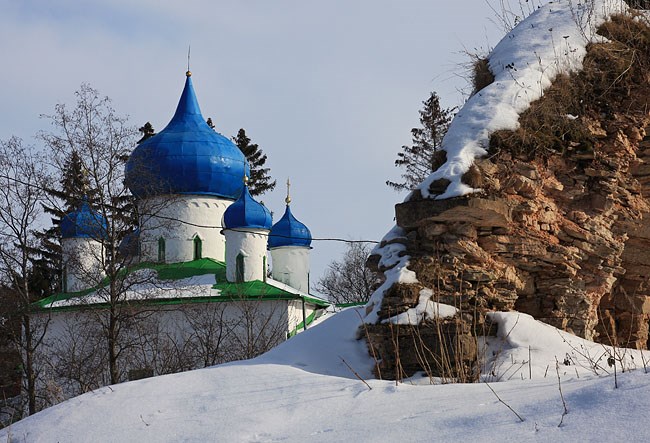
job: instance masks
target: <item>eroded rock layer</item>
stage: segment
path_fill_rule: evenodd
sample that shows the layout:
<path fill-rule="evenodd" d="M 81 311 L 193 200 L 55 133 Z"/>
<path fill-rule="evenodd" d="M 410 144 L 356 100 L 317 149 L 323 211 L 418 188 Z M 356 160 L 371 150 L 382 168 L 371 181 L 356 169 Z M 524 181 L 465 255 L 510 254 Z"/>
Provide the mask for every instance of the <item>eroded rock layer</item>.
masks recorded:
<path fill-rule="evenodd" d="M 482 191 L 463 197 L 445 200 L 423 199 L 416 191 L 409 200 L 396 206 L 396 223 L 407 232 L 403 241 L 410 259 L 408 268 L 416 273 L 418 284 L 395 285 L 386 293 L 379 315 L 380 321 L 416 305 L 420 288 L 433 288 L 433 300 L 456 306 L 480 323 L 485 312 L 495 310 L 517 310 L 591 340 L 639 348 L 648 348 L 650 311 L 650 97 L 650 30 L 645 19 L 617 16 L 599 30 L 610 41 L 589 46 L 582 73 L 558 78 L 552 87 L 520 117 L 520 130 L 492 133 L 488 157 L 477 160 L 462 181 Z M 433 182 L 431 193 L 444 193 L 445 183 Z M 371 257 L 368 263 L 378 271 L 378 257 Z"/>

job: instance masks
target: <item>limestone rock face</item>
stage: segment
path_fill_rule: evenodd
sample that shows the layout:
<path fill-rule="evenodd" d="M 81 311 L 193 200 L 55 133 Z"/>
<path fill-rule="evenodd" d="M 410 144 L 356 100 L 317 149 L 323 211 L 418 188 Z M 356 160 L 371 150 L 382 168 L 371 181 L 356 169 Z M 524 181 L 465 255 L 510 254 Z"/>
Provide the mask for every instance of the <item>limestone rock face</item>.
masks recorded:
<path fill-rule="evenodd" d="M 615 336 L 618 344 L 644 348 L 648 346 L 648 321 L 650 317 L 650 290 L 647 283 L 650 272 L 650 136 L 646 136 L 650 118 L 619 117 L 609 132 L 593 131 L 598 140 L 591 155 L 557 156 L 537 160 L 521 159 L 505 152 L 475 162 L 474 166 L 482 178 L 483 192 L 448 200 L 414 198 L 396 206 L 396 221 L 407 233 L 407 254 L 411 257 L 409 268 L 415 272 L 421 287 L 435 288 L 434 300 L 460 307 L 466 312 L 515 309 L 557 327 L 590 339 L 609 343 Z M 409 290 L 391 290 L 381 310 L 385 318 L 415 305 L 419 288 L 409 284 Z M 376 263 L 378 258 L 372 257 L 369 263 Z"/>
<path fill-rule="evenodd" d="M 397 274 L 380 266 L 387 260 L 371 256 L 367 264 L 388 276 L 377 293 L 384 296 L 378 308 L 376 298 L 369 305 L 378 320 L 366 332 L 369 348 L 378 361 L 376 372 L 399 378 L 419 370 L 431 376 L 472 381 L 466 368 L 473 355 L 467 344 L 489 329 L 486 312 L 516 310 L 588 339 L 614 345 L 641 348 L 649 347 L 650 295 L 650 18 L 635 11 L 611 16 L 596 30 L 605 40 L 588 44 L 581 72 L 567 72 L 556 77 L 540 99 L 519 114 L 518 129 L 491 131 L 484 158 L 476 158 L 460 180 L 476 192 L 450 199 L 435 199 L 446 193 L 448 184 L 438 173 L 427 189 L 420 187 L 395 209 L 399 235 L 386 238 L 399 238 L 402 265 L 416 274 L 406 285 L 398 282 L 385 289 Z M 418 324 L 397 328 L 395 316 L 422 304 L 421 291 L 427 289 L 432 301 L 455 306 L 458 314 L 453 318 L 420 320 Z M 375 251 L 385 255 L 386 245 L 382 244 Z M 445 367 L 454 357 L 459 366 Z"/>

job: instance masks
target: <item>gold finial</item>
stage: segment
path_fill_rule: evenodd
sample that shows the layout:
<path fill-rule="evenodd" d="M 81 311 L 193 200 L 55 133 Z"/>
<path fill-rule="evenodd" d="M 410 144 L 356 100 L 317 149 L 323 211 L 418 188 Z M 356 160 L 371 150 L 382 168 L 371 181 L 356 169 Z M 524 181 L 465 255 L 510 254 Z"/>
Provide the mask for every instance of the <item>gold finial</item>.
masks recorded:
<path fill-rule="evenodd" d="M 291 184 L 290 183 L 290 179 L 288 178 L 286 183 L 287 187 L 287 195 L 285 199 L 286 204 L 289 205 L 291 202 L 290 192 L 290 188 Z"/>
<path fill-rule="evenodd" d="M 192 74 L 190 70 L 190 56 L 191 46 L 188 45 L 188 59 L 186 75 L 187 77 L 191 77 Z"/>
<path fill-rule="evenodd" d="M 244 174 L 243 181 L 244 185 L 247 186 L 248 186 L 249 178 L 246 174 Z"/>

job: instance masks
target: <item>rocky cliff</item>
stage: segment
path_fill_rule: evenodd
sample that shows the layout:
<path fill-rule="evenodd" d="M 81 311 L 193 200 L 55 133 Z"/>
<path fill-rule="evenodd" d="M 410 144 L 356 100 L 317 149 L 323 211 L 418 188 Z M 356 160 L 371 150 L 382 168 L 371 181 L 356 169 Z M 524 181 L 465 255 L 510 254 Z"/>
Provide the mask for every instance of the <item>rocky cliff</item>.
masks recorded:
<path fill-rule="evenodd" d="M 650 296 L 650 76 L 650 30 L 647 17 L 634 11 L 612 17 L 597 30 L 607 40 L 587 45 L 582 71 L 558 75 L 542 97 L 519 115 L 518 129 L 490 132 L 487 154 L 477 158 L 462 176 L 462 184 L 479 191 L 452 198 L 435 199 L 446 191 L 450 181 L 444 178 L 431 181 L 425 191 L 417 191 L 395 208 L 396 222 L 403 235 L 389 240 L 403 245 L 400 255 L 408 258 L 408 269 L 416 274 L 416 281 L 391 283 L 384 291 L 377 317 L 378 324 L 419 304 L 422 288 L 433 289 L 432 301 L 453 305 L 465 313 L 456 321 L 474 323 L 474 328 L 483 323 L 485 311 L 515 310 L 533 315 L 537 319 L 591 340 L 644 349 L 649 346 Z M 374 328 L 371 343 L 383 357 L 394 352 L 390 341 L 377 339 L 382 334 Z M 367 263 L 378 272 L 385 272 L 392 266 L 383 264 L 380 247 Z M 441 150 L 437 163 L 444 165 L 447 153 Z M 384 336 L 391 336 L 390 328 L 384 327 Z"/>

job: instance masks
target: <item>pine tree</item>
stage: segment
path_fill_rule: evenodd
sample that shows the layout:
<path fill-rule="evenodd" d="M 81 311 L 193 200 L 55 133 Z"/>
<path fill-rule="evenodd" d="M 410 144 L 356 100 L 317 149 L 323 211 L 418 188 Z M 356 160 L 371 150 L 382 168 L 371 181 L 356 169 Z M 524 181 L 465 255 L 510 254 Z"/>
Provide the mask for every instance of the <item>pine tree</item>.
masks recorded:
<path fill-rule="evenodd" d="M 139 132 L 143 135 L 142 136 L 138 141 L 137 144 L 141 143 L 151 137 L 155 135 L 155 131 L 151 123 L 150 122 L 146 122 L 143 126 L 139 128 Z"/>
<path fill-rule="evenodd" d="M 251 196 L 258 196 L 275 188 L 276 182 L 269 174 L 270 169 L 262 167 L 266 164 L 267 156 L 262 151 L 257 144 L 252 144 L 250 139 L 246 134 L 243 128 L 238 131 L 237 136 L 232 139 L 245 156 L 249 163 L 251 169 L 248 186 Z"/>
<path fill-rule="evenodd" d="M 83 198 L 87 198 L 91 203 L 96 197 L 96 193 L 90 189 L 89 182 L 83 163 L 77 151 L 73 151 L 63 170 L 63 175 L 60 180 L 58 188 L 49 187 L 45 189 L 50 201 L 59 201 L 60 205 L 43 205 L 44 212 L 51 215 L 52 226 L 47 229 L 36 234 L 40 242 L 40 249 L 33 251 L 40 255 L 39 259 L 35 261 L 31 281 L 34 291 L 40 293 L 41 297 L 45 297 L 59 291 L 61 287 L 62 264 L 60 222 L 67 213 L 78 208 Z"/>
<path fill-rule="evenodd" d="M 430 97 L 423 102 L 424 108 L 419 111 L 421 128 L 415 128 L 411 129 L 413 146 L 402 146 L 402 152 L 398 153 L 395 167 L 405 168 L 401 176 L 402 181 L 394 182 L 389 180 L 385 183 L 396 191 L 411 190 L 415 188 L 433 172 L 434 160 L 434 155 L 441 147 L 442 141 L 447 131 L 456 108 L 441 108 L 439 98 L 436 92 L 431 92 Z"/>

